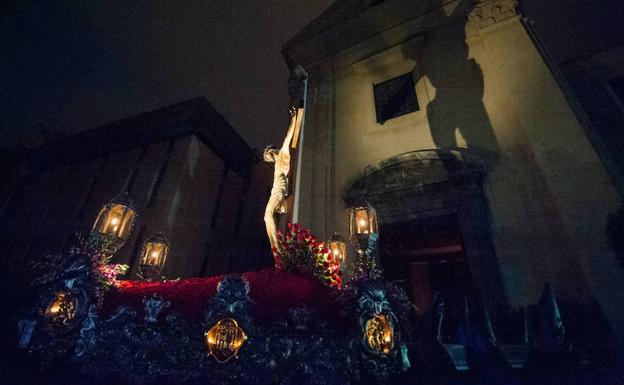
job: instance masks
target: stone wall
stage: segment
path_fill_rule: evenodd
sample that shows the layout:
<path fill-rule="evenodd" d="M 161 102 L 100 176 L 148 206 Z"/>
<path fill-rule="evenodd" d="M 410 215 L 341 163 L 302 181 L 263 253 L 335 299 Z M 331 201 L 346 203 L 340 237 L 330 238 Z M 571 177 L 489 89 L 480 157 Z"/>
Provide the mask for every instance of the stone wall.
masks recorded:
<path fill-rule="evenodd" d="M 404 22 L 329 56 L 302 63 L 310 73 L 310 80 L 302 170 L 300 221 L 322 236 L 347 231 L 345 205 L 342 196 L 355 180 L 363 175 L 367 166 L 405 152 L 432 149 L 461 149 L 487 164 L 487 174 L 483 186 L 493 243 L 510 307 L 516 307 L 535 302 L 545 281 L 550 282 L 563 300 L 586 302 L 597 299 L 621 338 L 624 334 L 620 321 L 624 315 L 618 303 L 624 303 L 624 290 L 614 256 L 607 246 L 605 238 L 606 216 L 620 205 L 621 201 L 599 158 L 517 15 L 512 1 L 488 0 L 467 8 L 459 2 L 449 2 L 422 15 Z M 376 122 L 372 84 L 412 72 L 421 109 L 380 124 Z M 377 7 L 379 20 L 395 17 L 384 13 L 400 7 L 397 0 Z M 314 47 L 314 37 L 291 50 Z"/>
<path fill-rule="evenodd" d="M 0 216 L 0 249 L 2 264 L 12 271 L 12 278 L 27 285 L 31 272 L 27 262 L 40 259 L 42 255 L 59 253 L 71 244 L 73 232 L 89 233 L 101 206 L 126 189 L 139 214 L 134 230 L 127 242 L 113 257 L 112 262 L 130 264 L 132 278 L 136 277 L 142 244 L 149 236 L 161 231 L 170 241 L 170 251 L 163 273 L 169 278 L 186 277 L 224 273 L 242 266 L 258 266 L 262 261 L 247 262 L 247 256 L 268 254 L 268 246 L 264 245 L 264 228 L 256 224 L 262 220 L 263 206 L 255 203 L 266 198 L 260 194 L 254 194 L 270 184 L 270 175 L 261 172 L 250 179 L 241 176 L 232 170 L 206 145 L 193 134 L 180 137 L 52 168 L 21 175 L 17 170 L 7 172 L 7 192 L 2 194 L 4 209 Z M 259 251 L 261 246 L 266 246 L 266 250 Z"/>

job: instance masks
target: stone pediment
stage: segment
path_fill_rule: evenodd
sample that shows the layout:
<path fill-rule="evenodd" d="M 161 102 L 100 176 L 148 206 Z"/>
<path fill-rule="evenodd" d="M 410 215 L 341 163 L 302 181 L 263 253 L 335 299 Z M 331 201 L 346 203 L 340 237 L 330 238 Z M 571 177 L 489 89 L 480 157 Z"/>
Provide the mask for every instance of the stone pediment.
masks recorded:
<path fill-rule="evenodd" d="M 481 177 L 485 172 L 485 167 L 478 161 L 462 152 L 454 150 L 450 151 L 438 150 L 423 150 L 401 154 L 387 159 L 367 167 L 366 171 L 349 189 L 344 197 L 347 199 L 353 196 L 384 194 L 391 191 L 414 190 L 421 191 L 424 186 L 449 181 L 456 181 Z"/>
<path fill-rule="evenodd" d="M 381 219 L 390 222 L 417 217 L 422 212 L 436 210 L 440 211 L 451 210 L 459 205 L 467 194 L 479 185 L 486 172 L 485 164 L 462 151 L 454 150 L 422 150 L 405 153 L 389 158 L 367 167 L 364 173 L 352 184 L 343 197 L 348 205 L 363 197 L 376 208 Z"/>

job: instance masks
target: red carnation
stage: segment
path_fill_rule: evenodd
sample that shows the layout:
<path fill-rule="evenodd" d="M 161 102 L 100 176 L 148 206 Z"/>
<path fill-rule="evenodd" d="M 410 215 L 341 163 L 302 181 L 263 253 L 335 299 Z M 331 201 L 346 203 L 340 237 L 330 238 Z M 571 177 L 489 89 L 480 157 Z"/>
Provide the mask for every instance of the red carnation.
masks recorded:
<path fill-rule="evenodd" d="M 285 233 L 278 232 L 278 241 L 281 247 L 281 250 L 274 251 L 275 259 L 275 266 L 280 269 L 287 271 L 297 271 L 315 276 L 330 286 L 339 288 L 340 284 L 340 265 L 335 260 L 333 256 L 323 242 L 319 241 L 311 232 L 309 228 L 302 228 L 300 224 L 287 223 L 289 231 Z"/>

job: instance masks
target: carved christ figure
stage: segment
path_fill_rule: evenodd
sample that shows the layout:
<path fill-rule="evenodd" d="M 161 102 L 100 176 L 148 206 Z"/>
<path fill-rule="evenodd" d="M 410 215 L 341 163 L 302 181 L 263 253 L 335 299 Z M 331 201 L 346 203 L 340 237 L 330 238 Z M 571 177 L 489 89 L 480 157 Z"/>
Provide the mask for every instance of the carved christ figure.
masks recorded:
<path fill-rule="evenodd" d="M 297 119 L 297 109 L 291 106 L 289 110 L 290 118 L 290 122 L 287 133 L 282 145 L 279 149 L 273 146 L 266 147 L 263 154 L 264 162 L 275 162 L 274 171 L 274 178 L 269 200 L 265 210 L 264 217 L 267 232 L 271 246 L 273 250 L 279 250 L 279 245 L 277 239 L 277 221 L 276 214 L 282 214 L 286 212 L 285 199 L 288 194 L 288 175 L 290 171 L 290 162 L 291 158 L 290 151 L 290 146 L 295 130 Z"/>

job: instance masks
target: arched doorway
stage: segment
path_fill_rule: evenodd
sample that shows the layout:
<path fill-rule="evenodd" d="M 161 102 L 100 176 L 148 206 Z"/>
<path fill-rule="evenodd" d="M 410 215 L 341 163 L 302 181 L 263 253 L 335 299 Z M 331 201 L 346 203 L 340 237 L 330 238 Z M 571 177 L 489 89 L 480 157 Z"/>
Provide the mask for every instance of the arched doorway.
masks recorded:
<path fill-rule="evenodd" d="M 385 277 L 402 285 L 422 313 L 429 309 L 434 291 L 444 292 L 448 302 L 461 300 L 478 292 L 492 317 L 501 320 L 507 313 L 507 303 L 497 260 L 491 240 L 489 207 L 481 185 L 487 173 L 485 164 L 461 151 L 449 150 L 423 150 L 401 154 L 369 166 L 345 193 L 344 200 L 350 205 L 359 197 L 363 197 L 376 208 L 380 227 L 380 261 Z"/>

